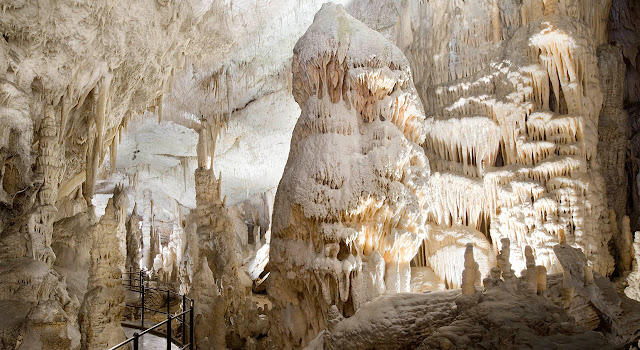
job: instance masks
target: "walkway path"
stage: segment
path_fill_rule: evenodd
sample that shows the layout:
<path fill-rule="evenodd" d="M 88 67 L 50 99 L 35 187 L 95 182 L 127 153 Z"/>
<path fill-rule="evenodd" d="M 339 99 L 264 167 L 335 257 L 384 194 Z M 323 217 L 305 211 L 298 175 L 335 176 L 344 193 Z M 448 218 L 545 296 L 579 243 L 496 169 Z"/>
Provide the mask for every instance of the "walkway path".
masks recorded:
<path fill-rule="evenodd" d="M 159 337 L 155 335 L 148 333 L 140 337 L 139 346 L 139 350 L 162 350 L 166 349 L 166 338 Z M 132 337 L 134 332 L 143 332 L 140 330 L 135 328 L 123 327 L 123 328 L 128 339 Z M 173 350 L 179 350 L 179 347 L 172 343 L 171 348 Z"/>

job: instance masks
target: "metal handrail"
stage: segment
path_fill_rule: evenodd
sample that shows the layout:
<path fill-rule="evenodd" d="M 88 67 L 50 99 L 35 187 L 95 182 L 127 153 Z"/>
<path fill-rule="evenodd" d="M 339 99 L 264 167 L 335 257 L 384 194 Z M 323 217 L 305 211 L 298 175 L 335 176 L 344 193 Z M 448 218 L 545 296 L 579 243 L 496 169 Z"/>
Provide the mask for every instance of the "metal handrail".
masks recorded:
<path fill-rule="evenodd" d="M 168 292 L 173 295 L 181 297 L 184 296 L 187 300 L 192 301 L 194 300 L 181 294 L 177 292 L 172 291 L 169 289 L 164 289 L 148 287 L 145 287 L 145 290 L 152 290 L 165 293 Z M 141 276 L 140 278 L 146 280 L 148 285 L 149 280 L 145 278 L 144 277 L 144 271 L 140 270 L 139 272 L 125 272 L 124 274 L 130 275 L 131 274 L 135 274 Z M 129 284 L 130 288 L 128 289 L 139 292 L 139 290 L 135 289 L 140 287 L 140 285 L 133 285 Z M 132 279 L 130 279 L 130 281 L 135 281 Z"/>
<path fill-rule="evenodd" d="M 171 349 L 172 338 L 171 325 L 173 320 L 177 320 L 180 324 L 182 335 L 181 350 L 189 349 L 193 350 L 194 346 L 194 300 L 178 293 L 172 291 L 168 289 L 164 290 L 148 287 L 144 285 L 145 279 L 144 271 L 136 272 L 125 272 L 126 275 L 138 274 L 138 285 L 136 286 L 132 283 L 134 279 L 128 277 L 128 283 L 123 283 L 131 290 L 140 293 L 141 297 L 141 306 L 129 305 L 125 306 L 137 309 L 141 309 L 141 327 L 144 328 L 144 317 L 145 309 L 157 313 L 166 313 L 167 319 L 154 325 L 140 333 L 135 332 L 132 337 L 109 349 L 114 350 L 127 344 L 133 342 L 133 349 L 138 350 L 139 346 L 139 338 L 145 334 L 165 324 L 167 325 L 166 330 L 167 350 Z M 161 311 L 149 308 L 145 308 L 144 302 L 147 291 L 155 291 L 167 294 L 167 308 L 166 312 Z M 182 298 L 182 312 L 176 315 L 172 315 L 170 309 L 170 302 L 172 294 Z M 186 314 L 189 313 L 189 343 L 186 343 L 186 327 L 187 325 Z M 187 310 L 187 300 L 190 305 Z M 149 281 L 147 280 L 147 286 Z"/>

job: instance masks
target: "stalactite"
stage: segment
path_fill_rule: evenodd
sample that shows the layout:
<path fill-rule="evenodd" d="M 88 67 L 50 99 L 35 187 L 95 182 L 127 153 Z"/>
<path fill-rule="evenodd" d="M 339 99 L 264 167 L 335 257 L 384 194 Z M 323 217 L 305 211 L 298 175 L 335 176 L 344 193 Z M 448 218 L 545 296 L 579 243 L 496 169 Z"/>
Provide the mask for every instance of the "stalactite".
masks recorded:
<path fill-rule="evenodd" d="M 94 189 L 100 160 L 102 156 L 104 143 L 105 123 L 107 103 L 109 98 L 108 94 L 110 87 L 112 78 L 110 74 L 102 78 L 99 86 L 99 90 L 97 93 L 96 112 L 93 120 L 96 127 L 96 134 L 95 138 L 89 136 L 92 140 L 90 154 L 87 159 L 87 179 L 85 183 L 84 194 L 86 200 L 90 204 L 94 193 Z"/>
<path fill-rule="evenodd" d="M 496 43 L 500 42 L 502 38 L 500 26 L 500 13 L 499 4 L 498 6 L 499 1 L 497 0 L 493 0 L 491 14 L 492 27 L 493 37 L 493 42 Z"/>

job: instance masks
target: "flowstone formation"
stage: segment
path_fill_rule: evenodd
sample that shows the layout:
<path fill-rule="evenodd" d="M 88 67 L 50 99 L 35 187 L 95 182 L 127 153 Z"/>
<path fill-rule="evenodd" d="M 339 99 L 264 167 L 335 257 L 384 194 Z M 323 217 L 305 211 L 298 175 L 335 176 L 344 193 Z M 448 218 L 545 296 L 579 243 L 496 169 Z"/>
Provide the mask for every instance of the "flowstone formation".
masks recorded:
<path fill-rule="evenodd" d="M 0 349 L 104 349 L 124 339 L 122 271 L 146 269 L 161 289 L 167 287 L 196 299 L 196 347 L 244 349 L 300 348 L 324 330 L 309 346 L 336 349 L 567 348 L 620 347 L 638 338 L 638 304 L 618 293 L 604 275 L 616 276 L 630 298 L 640 300 L 640 234 L 632 241 L 640 216 L 637 177 L 640 167 L 640 11 L 637 0 L 336 0 L 345 6 L 325 5 L 308 32 L 292 50 L 325 0 L 286 1 L 142 0 L 0 0 L 0 310 Z M 161 308 L 164 294 L 150 293 L 147 300 Z M 291 140 L 287 169 L 274 199 Z M 119 185 L 126 184 L 131 206 Z"/>
<path fill-rule="evenodd" d="M 594 270 L 606 275 L 614 271 L 614 260 L 609 251 L 609 242 L 614 235 L 612 247 L 628 260 L 620 260 L 619 267 L 628 268 L 629 239 L 623 237 L 624 195 L 624 142 L 625 113 L 621 110 L 620 85 L 620 51 L 605 45 L 607 41 L 607 1 L 459 2 L 460 12 L 438 2 L 430 2 L 421 7 L 436 25 L 416 28 L 418 38 L 427 38 L 439 55 L 427 54 L 429 46 L 417 39 L 407 49 L 412 65 L 417 67 L 417 86 L 427 114 L 425 148 L 431 166 L 430 188 L 432 193 L 429 218 L 435 237 L 473 237 L 473 243 L 488 257 L 502 238 L 510 238 L 512 263 L 516 271 L 526 268 L 525 247 L 530 246 L 542 265 L 551 273 L 561 269 L 551 248 L 565 235 L 567 243 L 583 249 Z M 461 256 L 465 245 L 449 248 L 446 239 L 441 244 L 426 240 L 415 264 L 429 266 L 450 286 L 459 286 L 463 260 L 452 261 L 448 255 Z M 603 164 L 598 153 L 600 115 L 606 115 L 605 131 L 600 136 L 601 149 L 607 158 Z M 478 261 L 484 276 L 490 268 L 492 261 Z M 439 40 L 456 43 L 455 49 L 434 44 Z M 467 17 L 475 24 L 472 28 L 462 27 Z"/>
<path fill-rule="evenodd" d="M 350 316 L 365 303 L 384 292 L 409 292 L 410 262 L 426 234 L 424 206 L 429 165 L 419 144 L 424 140 L 422 107 L 413 86 L 409 65 L 403 54 L 379 34 L 347 14 L 341 5 L 325 4 L 315 17 L 314 22 L 295 46 L 293 66 L 293 94 L 302 111 L 293 133 L 289 158 L 277 192 L 274 207 L 268 292 L 273 308 L 270 336 L 280 346 L 293 349 L 303 346 L 325 327 L 330 305 L 336 305 L 339 314 Z"/>
<path fill-rule="evenodd" d="M 80 323 L 82 331 L 82 349 L 103 349 L 112 347 L 126 339 L 121 323 L 123 319 L 125 307 L 125 292 L 122 280 L 126 258 L 122 248 L 126 226 L 126 212 L 128 205 L 128 197 L 120 188 L 116 188 L 113 198 L 109 199 L 105 212 L 100 220 L 92 229 L 91 261 L 87 291 L 80 312 Z"/>

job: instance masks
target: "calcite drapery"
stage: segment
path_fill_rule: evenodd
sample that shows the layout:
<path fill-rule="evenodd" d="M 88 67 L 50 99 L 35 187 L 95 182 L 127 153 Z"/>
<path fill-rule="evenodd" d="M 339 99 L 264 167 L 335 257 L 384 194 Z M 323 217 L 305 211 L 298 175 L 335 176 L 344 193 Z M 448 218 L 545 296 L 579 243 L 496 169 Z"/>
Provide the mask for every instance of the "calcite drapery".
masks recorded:
<path fill-rule="evenodd" d="M 324 327 L 330 306 L 335 305 L 340 312 L 348 316 L 366 302 L 385 291 L 409 291 L 410 263 L 426 233 L 424 205 L 429 165 L 419 144 L 424 140 L 422 107 L 414 88 L 408 62 L 400 50 L 377 33 L 348 15 L 341 5 L 325 4 L 316 15 L 314 22 L 295 46 L 293 68 L 293 94 L 302 111 L 293 133 L 289 158 L 275 198 L 270 259 L 271 272 L 268 293 L 273 303 L 271 337 L 286 349 L 303 346 Z"/>
<path fill-rule="evenodd" d="M 501 6 L 500 28 L 502 40 L 494 45 L 489 24 L 478 19 L 477 35 L 460 38 L 469 46 L 456 53 L 456 59 L 449 62 L 449 71 L 435 70 L 431 76 L 424 75 L 418 87 L 427 112 L 425 151 L 432 165 L 430 220 L 435 223 L 433 236 L 444 236 L 453 228 L 463 227 L 479 243 L 486 244 L 485 237 L 490 239 L 495 250 L 502 237 L 510 238 L 513 269 L 520 271 L 526 267 L 525 246 L 530 246 L 542 265 L 551 272 L 560 270 L 551 246 L 558 243 L 562 231 L 568 243 L 583 249 L 596 270 L 604 274 L 612 273 L 614 266 L 608 243 L 618 223 L 611 222 L 598 153 L 598 121 L 603 104 L 601 85 L 609 87 L 616 76 L 600 78 L 596 45 L 606 41 L 606 19 L 600 17 L 609 8 L 602 2 L 548 1 L 530 1 Z M 447 259 L 427 259 L 442 250 L 442 243 L 426 240 L 421 256 L 427 256 L 426 264 L 451 285 L 458 286 L 462 260 L 454 264 Z M 449 27 L 430 27 L 430 35 L 463 35 Z M 618 113 L 617 94 L 608 94 L 605 100 L 608 111 Z M 605 147 L 618 157 L 621 148 L 609 137 Z M 477 6 L 488 15 L 491 11 L 487 2 L 461 4 L 465 7 Z M 622 171 L 619 160 L 611 160 L 613 173 Z M 491 260 L 479 265 L 484 274 L 489 271 Z M 459 245 L 455 256 L 460 256 L 464 246 Z M 410 47 L 411 58 L 419 47 Z M 471 60 L 481 60 L 472 64 L 465 64 Z M 465 11 L 461 16 L 474 16 Z M 477 51 L 476 57 L 466 57 Z M 420 64 L 416 57 L 411 63 Z M 483 255 L 490 256 L 490 248 Z M 438 6 L 432 2 L 427 7 Z"/>

